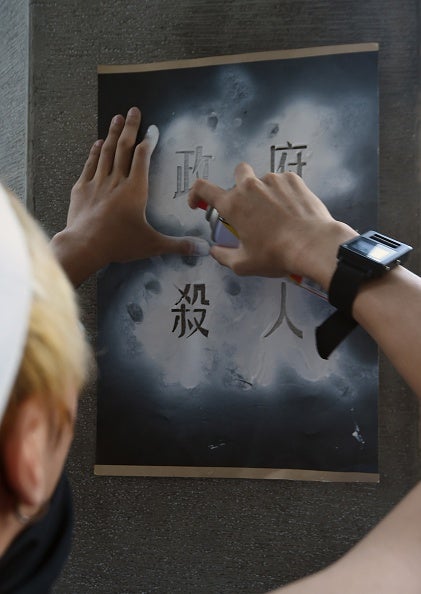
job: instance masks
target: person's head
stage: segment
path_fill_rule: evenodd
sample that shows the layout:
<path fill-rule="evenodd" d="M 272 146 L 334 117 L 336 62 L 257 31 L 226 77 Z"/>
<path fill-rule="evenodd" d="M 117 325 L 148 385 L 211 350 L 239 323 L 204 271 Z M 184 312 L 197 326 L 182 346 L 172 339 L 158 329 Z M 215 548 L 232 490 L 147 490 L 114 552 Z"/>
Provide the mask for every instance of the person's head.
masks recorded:
<path fill-rule="evenodd" d="M 0 327 L 0 374 L 6 378 L 11 375 L 9 386 L 0 385 L 0 428 L 0 522 L 6 518 L 13 525 L 13 519 L 36 516 L 51 497 L 65 461 L 72 438 L 79 390 L 86 378 L 89 350 L 79 321 L 74 292 L 53 255 L 43 234 L 15 197 L 0 187 L 0 237 L 2 233 L 2 225 L 15 226 L 16 233 L 12 234 L 11 245 L 0 245 L 0 250 L 8 250 L 0 260 L 0 312 L 0 325 L 15 327 L 21 338 L 6 338 Z M 20 271 L 14 271 L 10 264 L 14 250 L 22 253 Z M 27 305 L 21 296 L 28 291 Z M 1 291 L 8 294 L 2 301 Z"/>

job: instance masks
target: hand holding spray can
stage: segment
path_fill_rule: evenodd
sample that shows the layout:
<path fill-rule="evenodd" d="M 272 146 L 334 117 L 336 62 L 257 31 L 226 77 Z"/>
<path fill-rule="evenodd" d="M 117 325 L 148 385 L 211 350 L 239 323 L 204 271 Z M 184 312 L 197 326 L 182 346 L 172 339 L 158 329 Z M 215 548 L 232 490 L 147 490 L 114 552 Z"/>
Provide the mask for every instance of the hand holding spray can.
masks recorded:
<path fill-rule="evenodd" d="M 218 246 L 234 248 L 238 247 L 240 241 L 236 229 L 225 220 L 214 207 L 208 205 L 203 201 L 199 201 L 198 207 L 206 211 L 206 218 L 211 228 L 211 238 Z M 320 297 L 327 300 L 327 294 L 318 284 L 307 278 L 295 274 L 291 274 L 287 277 L 295 284 Z"/>

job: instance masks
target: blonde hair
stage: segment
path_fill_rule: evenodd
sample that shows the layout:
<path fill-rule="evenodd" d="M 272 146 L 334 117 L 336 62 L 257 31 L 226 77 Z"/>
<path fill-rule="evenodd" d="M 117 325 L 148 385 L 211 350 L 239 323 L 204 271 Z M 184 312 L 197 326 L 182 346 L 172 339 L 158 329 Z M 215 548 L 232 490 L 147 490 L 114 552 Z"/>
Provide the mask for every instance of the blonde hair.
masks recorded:
<path fill-rule="evenodd" d="M 25 234 L 32 267 L 33 283 L 33 296 L 25 348 L 21 362 L 0 429 L 0 440 L 12 426 L 20 403 L 28 397 L 36 397 L 42 402 L 51 420 L 50 427 L 58 436 L 66 423 L 72 420 L 65 403 L 64 394 L 70 387 L 79 391 L 86 379 L 91 355 L 82 327 L 79 321 L 78 310 L 74 291 L 54 256 L 42 231 L 15 197 L 8 193 L 13 208 Z"/>

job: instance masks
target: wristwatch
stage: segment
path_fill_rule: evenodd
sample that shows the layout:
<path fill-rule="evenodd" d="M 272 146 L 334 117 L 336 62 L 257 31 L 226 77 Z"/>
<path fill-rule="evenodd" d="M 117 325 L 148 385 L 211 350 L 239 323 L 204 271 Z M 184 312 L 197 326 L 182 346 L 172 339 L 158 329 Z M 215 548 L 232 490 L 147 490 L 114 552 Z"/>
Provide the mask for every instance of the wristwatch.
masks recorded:
<path fill-rule="evenodd" d="M 371 279 L 378 278 L 406 260 L 413 247 L 371 230 L 358 236 L 339 246 L 337 267 L 330 284 L 328 295 L 329 302 L 339 310 L 331 316 L 320 326 L 316 330 L 316 343 L 318 351 L 321 357 L 327 359 L 336 346 L 340 343 L 357 324 L 352 316 L 352 306 L 361 285 Z"/>

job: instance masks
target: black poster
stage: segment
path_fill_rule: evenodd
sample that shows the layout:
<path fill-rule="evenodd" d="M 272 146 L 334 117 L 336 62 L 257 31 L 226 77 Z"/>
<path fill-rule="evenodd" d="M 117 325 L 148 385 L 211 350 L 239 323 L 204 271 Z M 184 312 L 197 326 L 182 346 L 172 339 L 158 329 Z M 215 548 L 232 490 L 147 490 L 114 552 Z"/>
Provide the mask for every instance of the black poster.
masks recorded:
<path fill-rule="evenodd" d="M 359 328 L 326 360 L 320 359 L 315 346 L 315 329 L 333 310 L 326 300 L 286 279 L 240 278 L 208 257 L 196 258 L 170 255 L 108 268 L 98 276 L 98 360 L 99 370 L 96 474 L 306 479 L 311 480 L 378 481 L 377 426 L 378 358 L 376 344 Z M 148 219 L 159 231 L 174 235 L 196 235 L 210 240 L 210 230 L 203 211 L 187 207 L 187 193 L 196 178 L 203 177 L 225 188 L 234 185 L 233 170 L 240 161 L 249 162 L 257 173 L 293 171 L 299 174 L 335 216 L 361 231 L 376 228 L 378 180 L 378 118 L 377 45 L 367 44 L 128 66 L 99 67 L 99 133 L 105 137 L 111 117 L 137 104 L 143 112 L 142 135 L 150 124 L 158 126 L 161 135 L 151 161 Z"/>

